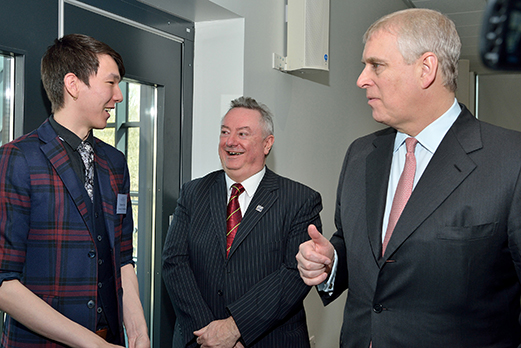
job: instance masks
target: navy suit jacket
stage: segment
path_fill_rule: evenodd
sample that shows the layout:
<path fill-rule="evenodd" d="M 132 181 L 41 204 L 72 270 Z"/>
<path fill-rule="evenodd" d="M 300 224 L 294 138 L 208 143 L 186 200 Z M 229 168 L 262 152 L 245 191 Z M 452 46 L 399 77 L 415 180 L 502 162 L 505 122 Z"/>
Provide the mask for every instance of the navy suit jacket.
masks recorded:
<path fill-rule="evenodd" d="M 64 146 L 49 122 L 45 121 L 38 129 L 5 145 L 0 148 L 0 269 L 1 279 L 20 279 L 24 285 L 62 314 L 90 330 L 95 331 L 97 314 L 97 266 L 96 247 L 93 234 L 94 223 L 88 210 L 90 205 L 89 197 L 71 164 Z M 122 310 L 121 266 L 132 262 L 132 239 L 133 225 L 129 189 L 130 185 L 126 161 L 122 153 L 96 138 L 94 146 L 96 171 L 95 176 L 99 182 L 106 229 L 110 242 L 116 289 L 118 293 L 118 306 L 121 342 L 123 343 Z M 61 346 L 33 333 L 8 315 L 4 329 L 2 347 L 26 347 L 30 344 L 44 344 L 48 347 Z M 127 199 L 127 209 L 125 215 L 117 212 L 118 193 Z"/>
<path fill-rule="evenodd" d="M 464 106 L 461 113 L 440 144 L 413 192 L 395 228 L 383 258 L 381 232 L 393 147 L 396 131 L 387 129 L 356 140 L 347 151 L 338 187 L 336 213 L 337 231 L 331 239 L 340 259 L 333 297 L 323 296 L 326 305 L 348 288 L 341 337 L 341 347 L 368 347 L 371 341 L 374 348 L 386 347 L 448 347 L 452 348 L 517 347 L 521 344 L 520 305 L 521 249 L 521 133 L 496 127 L 476 120 Z"/>
<path fill-rule="evenodd" d="M 241 222 L 227 259 L 226 256 L 226 217 L 227 195 L 224 171 L 218 171 L 184 185 L 167 236 L 163 253 L 163 276 L 175 309 L 177 320 L 174 332 L 174 347 L 196 346 L 193 332 L 216 320 L 233 316 L 246 346 L 273 348 L 310 347 L 303 304 L 303 300 L 310 289 L 300 278 L 295 257 L 300 244 L 308 239 L 307 226 L 312 223 L 321 228 L 319 213 L 322 207 L 320 195 L 306 186 L 282 177 L 267 169 L 265 174 Z"/>

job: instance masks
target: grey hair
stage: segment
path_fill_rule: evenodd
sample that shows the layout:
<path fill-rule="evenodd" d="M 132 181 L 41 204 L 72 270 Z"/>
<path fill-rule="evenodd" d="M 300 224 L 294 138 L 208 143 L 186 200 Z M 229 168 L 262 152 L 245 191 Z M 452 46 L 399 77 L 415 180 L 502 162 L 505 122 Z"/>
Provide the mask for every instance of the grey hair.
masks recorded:
<path fill-rule="evenodd" d="M 364 35 L 363 39 L 365 44 L 376 31 L 385 30 L 397 36 L 398 48 L 407 64 L 411 64 L 415 61 L 423 54 L 427 52 L 432 52 L 437 56 L 443 79 L 443 85 L 453 92 L 457 90 L 458 63 L 461 47 L 461 42 L 454 23 L 448 17 L 437 11 L 428 9 L 412 8 L 392 13 L 381 18 L 371 25 Z"/>
<path fill-rule="evenodd" d="M 235 108 L 244 108 L 252 110 L 257 110 L 261 115 L 262 124 L 263 128 L 263 138 L 267 137 L 274 134 L 273 116 L 270 110 L 265 104 L 259 103 L 253 98 L 243 96 L 238 98 L 231 101 L 229 111 Z"/>

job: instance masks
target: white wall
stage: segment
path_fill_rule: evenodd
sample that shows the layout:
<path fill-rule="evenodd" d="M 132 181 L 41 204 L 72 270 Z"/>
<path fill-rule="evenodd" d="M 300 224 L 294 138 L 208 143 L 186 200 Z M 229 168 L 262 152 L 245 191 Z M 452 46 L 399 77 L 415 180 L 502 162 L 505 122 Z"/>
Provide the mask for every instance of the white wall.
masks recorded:
<path fill-rule="evenodd" d="M 238 71 L 240 64 L 231 64 L 227 61 L 236 48 L 229 45 L 231 37 L 237 34 L 224 29 L 216 22 L 196 25 L 194 104 L 193 173 L 195 178 L 219 167 L 217 156 L 218 124 L 230 99 L 240 92 L 268 105 L 275 116 L 275 145 L 268 159 L 268 166 L 278 173 L 309 185 L 322 194 L 324 209 L 321 215 L 326 236 L 330 237 L 335 230 L 333 222 L 336 187 L 343 158 L 349 144 L 358 137 L 381 128 L 373 119 L 363 91 L 356 86 L 356 80 L 362 69 L 361 57 L 363 48 L 362 35 L 372 22 L 386 13 L 405 8 L 403 0 L 331 0 L 330 39 L 330 73 L 307 77 L 301 77 L 280 72 L 272 69 L 272 53 L 284 54 L 284 0 L 212 0 L 217 4 L 243 18 L 244 30 L 243 72 Z M 310 335 L 315 336 L 317 348 L 338 347 L 345 296 L 326 308 L 322 306 L 314 288 L 305 301 Z M 232 87 L 222 84 L 216 75 L 228 74 L 243 75 L 243 92 L 234 80 Z M 213 55 L 205 51 L 199 35 L 205 38 L 215 25 L 221 39 L 205 40 L 215 51 Z M 205 67 L 211 66 L 226 66 L 231 70 L 212 72 Z M 223 59 L 220 64 L 215 62 L 216 58 Z M 235 37 L 238 47 L 240 39 Z"/>
<path fill-rule="evenodd" d="M 356 80 L 362 69 L 362 35 L 370 24 L 382 15 L 406 7 L 401 0 L 331 0 L 330 39 L 330 72 L 324 76 L 300 77 L 283 73 L 272 69 L 272 53 L 284 54 L 284 0 L 212 0 L 217 4 L 244 18 L 244 94 L 253 97 L 269 106 L 275 115 L 275 144 L 267 165 L 280 174 L 309 185 L 322 194 L 324 209 L 321 215 L 326 236 L 330 237 L 335 230 L 333 221 L 336 187 L 344 154 L 351 142 L 358 137 L 381 128 L 373 119 L 364 92 L 356 86 Z M 337 300 L 335 304 L 323 308 L 314 288 L 305 301 L 310 335 L 315 336 L 317 348 L 338 347 L 339 336 L 345 297 Z M 210 159 L 206 154 L 194 152 L 193 161 L 201 163 L 210 163 Z M 211 156 L 216 156 L 218 127 L 215 132 Z M 203 59 L 212 60 L 213 56 L 201 57 L 196 49 L 195 60 L 200 63 Z M 213 114 L 194 114 L 194 118 L 213 119 Z M 218 95 L 230 94 L 217 88 L 214 92 Z M 194 150 L 197 134 L 199 129 L 194 129 Z M 194 95 L 198 94 L 200 89 L 196 86 Z M 222 46 L 222 50 L 227 51 L 230 47 Z M 198 31 L 196 26 L 196 42 L 198 38 Z M 215 107 L 214 113 L 222 111 Z M 204 172 L 193 173 L 197 176 Z M 212 169 L 208 166 L 206 172 Z"/>
<path fill-rule="evenodd" d="M 244 69 L 244 18 L 195 23 L 194 82 L 193 124 L 192 161 L 192 177 L 196 178 L 204 175 L 211 171 L 222 168 L 218 157 L 218 146 L 221 119 L 228 109 L 229 104 L 231 100 L 243 95 Z"/>
<path fill-rule="evenodd" d="M 363 91 L 356 86 L 356 80 L 362 69 L 361 57 L 363 48 L 362 35 L 370 24 L 382 15 L 405 8 L 403 0 L 331 0 L 330 39 L 330 73 L 307 76 L 299 76 L 287 74 L 272 69 L 272 53 L 284 54 L 284 0 L 212 0 L 213 3 L 232 13 L 231 18 L 212 21 L 196 22 L 195 36 L 194 89 L 193 177 L 198 177 L 220 167 L 217 152 L 219 122 L 231 99 L 242 94 L 250 96 L 268 105 L 275 116 L 275 145 L 268 159 L 268 166 L 279 174 L 307 184 L 322 194 L 324 209 L 321 215 L 326 236 L 330 237 L 335 230 L 333 222 L 336 187 L 343 158 L 349 144 L 356 138 L 381 128 L 373 119 Z M 315 336 L 317 348 L 337 347 L 338 343 L 345 296 L 326 308 L 322 306 L 314 288 L 305 301 L 310 335 Z M 147 0 L 175 14 L 176 4 L 184 1 Z M 196 0 L 199 5 L 205 0 Z"/>

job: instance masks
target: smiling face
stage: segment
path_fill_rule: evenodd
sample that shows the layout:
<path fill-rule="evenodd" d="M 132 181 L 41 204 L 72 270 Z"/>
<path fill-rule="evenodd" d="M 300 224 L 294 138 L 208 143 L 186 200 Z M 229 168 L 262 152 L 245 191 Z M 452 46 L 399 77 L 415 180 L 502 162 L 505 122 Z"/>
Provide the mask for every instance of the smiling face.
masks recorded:
<path fill-rule="evenodd" d="M 262 170 L 265 164 L 265 158 L 269 153 L 274 141 L 274 135 L 264 136 L 261 116 L 259 111 L 238 107 L 230 110 L 223 119 L 221 126 L 219 149 L 219 155 L 223 168 L 230 178 L 236 182 L 242 182 L 248 178 Z"/>
<path fill-rule="evenodd" d="M 370 37 L 365 46 L 362 61 L 365 65 L 364 69 L 358 79 L 357 84 L 360 88 L 365 89 L 369 104 L 372 109 L 373 117 L 376 121 L 387 125 L 406 133 L 410 126 L 416 122 L 415 108 L 421 100 L 421 88 L 418 77 L 421 73 L 421 65 L 417 61 L 410 64 L 406 63 L 398 48 L 397 36 L 385 30 L 379 30 Z"/>
<path fill-rule="evenodd" d="M 110 116 L 108 111 L 115 108 L 115 104 L 121 102 L 123 99 L 122 93 L 119 87 L 119 83 L 121 79 L 117 65 L 113 58 L 107 55 L 98 55 L 99 67 L 97 73 L 89 78 L 89 87 L 79 80 L 79 91 L 77 100 L 78 106 L 81 116 L 80 123 L 89 130 L 92 129 L 102 129 L 106 127 L 107 121 Z"/>

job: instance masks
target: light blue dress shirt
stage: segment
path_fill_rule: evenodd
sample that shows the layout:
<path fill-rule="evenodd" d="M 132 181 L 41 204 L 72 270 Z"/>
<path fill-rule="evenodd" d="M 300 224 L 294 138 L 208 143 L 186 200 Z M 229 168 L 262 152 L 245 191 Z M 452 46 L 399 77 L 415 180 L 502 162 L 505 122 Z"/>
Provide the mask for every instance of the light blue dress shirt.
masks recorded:
<path fill-rule="evenodd" d="M 415 176 L 413 186 L 413 191 L 439 145 L 461 112 L 461 108 L 456 99 L 450 109 L 424 129 L 415 137 L 419 141 L 415 148 L 416 166 Z M 410 136 L 404 133 L 397 132 L 394 145 L 393 157 L 392 161 L 386 200 L 386 205 L 383 222 L 382 231 L 382 243 L 385 236 L 392 204 L 397 185 L 405 165 L 406 155 L 406 151 L 405 140 Z"/>
<path fill-rule="evenodd" d="M 415 148 L 416 168 L 415 176 L 413 186 L 413 190 L 424 172 L 438 147 L 448 131 L 456 120 L 461 112 L 461 108 L 455 98 L 453 105 L 441 116 L 424 129 L 415 137 L 419 141 Z M 405 139 L 410 136 L 404 133 L 397 132 L 395 141 L 387 194 L 382 229 L 382 243 L 385 236 L 385 232 L 387 228 L 392 203 L 398 182 L 405 165 L 406 153 Z M 331 274 L 328 280 L 317 286 L 318 290 L 332 293 L 334 289 L 333 285 L 336 275 L 338 258 L 335 250 L 334 262 Z"/>

